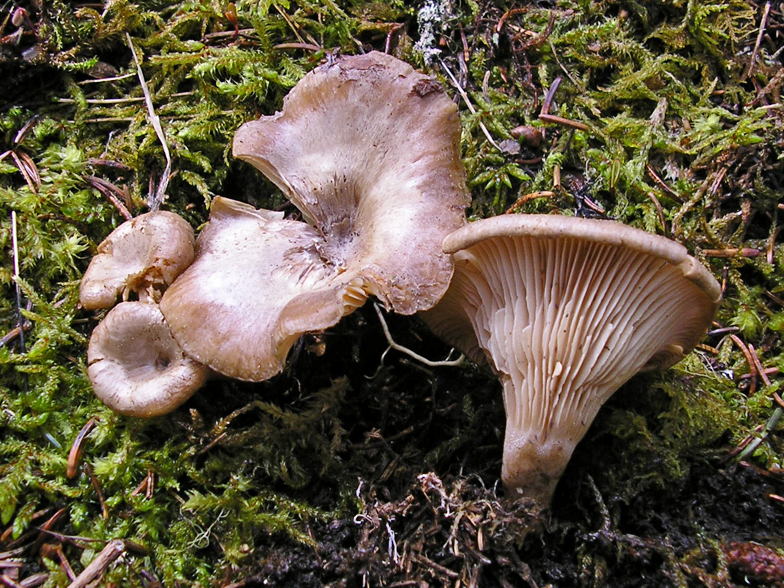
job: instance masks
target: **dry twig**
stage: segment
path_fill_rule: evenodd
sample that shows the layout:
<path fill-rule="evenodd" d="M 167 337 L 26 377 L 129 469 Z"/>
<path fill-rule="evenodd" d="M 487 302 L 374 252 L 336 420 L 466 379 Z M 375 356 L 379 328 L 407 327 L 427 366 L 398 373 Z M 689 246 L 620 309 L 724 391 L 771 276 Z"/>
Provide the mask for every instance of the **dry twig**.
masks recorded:
<path fill-rule="evenodd" d="M 19 283 L 20 275 L 17 223 L 17 218 L 16 211 L 12 210 L 11 214 L 12 224 L 12 241 L 14 272 L 15 287 L 16 307 L 18 335 L 19 339 L 21 353 L 25 353 L 25 348 L 24 327 L 25 321 L 21 309 L 21 292 Z"/>
<path fill-rule="evenodd" d="M 85 588 L 92 582 L 100 577 L 109 567 L 118 558 L 126 551 L 126 543 L 122 540 L 116 539 L 109 542 L 93 561 L 69 584 L 68 588 Z"/>
<path fill-rule="evenodd" d="M 97 190 L 112 203 L 125 220 L 130 220 L 134 217 L 123 203 L 121 199 L 125 197 L 122 191 L 116 186 L 110 182 L 94 176 L 89 176 L 84 179 L 88 184 Z"/>
<path fill-rule="evenodd" d="M 445 63 L 439 59 L 439 62 L 443 70 L 447 75 L 465 103 L 471 113 L 477 116 L 477 112 L 464 89 L 463 89 L 454 75 Z M 498 151 L 503 153 L 503 151 L 499 145 L 493 139 L 488 130 L 482 121 L 477 121 L 480 128 L 490 144 L 494 146 Z"/>
<path fill-rule="evenodd" d="M 748 348 L 742 340 L 734 334 L 730 334 L 730 338 L 738 347 L 742 352 L 746 359 L 749 369 L 749 373 L 751 374 L 750 381 L 749 394 L 750 396 L 754 394 L 756 390 L 756 381 L 757 373 L 756 364 L 755 364 Z"/>
<path fill-rule="evenodd" d="M 750 60 L 749 67 L 748 69 L 742 78 L 744 80 L 748 79 L 752 74 L 756 63 L 759 50 L 765 30 L 767 21 L 771 8 L 771 2 L 767 1 L 764 8 L 756 41 Z"/>
<path fill-rule="evenodd" d="M 84 441 L 88 435 L 96 425 L 98 423 L 94 417 L 88 420 L 77 435 L 73 443 L 69 454 L 66 472 L 67 478 L 74 478 L 77 473 L 79 464 L 81 461 L 83 450 Z"/>

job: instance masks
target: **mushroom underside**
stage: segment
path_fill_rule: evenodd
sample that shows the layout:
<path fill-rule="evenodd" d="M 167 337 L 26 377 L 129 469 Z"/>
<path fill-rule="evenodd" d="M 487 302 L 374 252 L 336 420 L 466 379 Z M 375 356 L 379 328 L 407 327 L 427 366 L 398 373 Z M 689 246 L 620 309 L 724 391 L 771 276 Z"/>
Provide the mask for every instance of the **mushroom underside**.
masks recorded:
<path fill-rule="evenodd" d="M 307 74 L 286 97 L 282 112 L 243 124 L 234 136 L 233 155 L 254 165 L 272 180 L 295 205 L 320 236 L 316 247 L 327 264 L 360 275 L 366 294 L 378 297 L 385 306 L 405 315 L 432 307 L 446 291 L 453 268 L 451 257 L 441 251 L 442 238 L 465 223 L 464 210 L 470 202 L 460 156 L 460 122 L 456 107 L 433 78 L 417 72 L 404 62 L 383 53 L 373 52 L 363 55 L 340 58 Z"/>
<path fill-rule="evenodd" d="M 580 238 L 572 228 L 543 238 L 523 231 L 514 236 L 483 236 L 455 254 L 456 270 L 450 290 L 435 309 L 422 314 L 433 330 L 472 356 L 487 360 L 502 382 L 507 420 L 502 477 L 507 490 L 531 496 L 546 506 L 570 456 L 606 399 L 638 371 L 673 365 L 695 346 L 713 319 L 718 303 L 718 285 L 710 284 L 711 276 L 685 253 L 676 255 L 679 244 L 620 225 L 616 232 L 634 231 L 674 254 L 665 259 L 640 247 Z"/>

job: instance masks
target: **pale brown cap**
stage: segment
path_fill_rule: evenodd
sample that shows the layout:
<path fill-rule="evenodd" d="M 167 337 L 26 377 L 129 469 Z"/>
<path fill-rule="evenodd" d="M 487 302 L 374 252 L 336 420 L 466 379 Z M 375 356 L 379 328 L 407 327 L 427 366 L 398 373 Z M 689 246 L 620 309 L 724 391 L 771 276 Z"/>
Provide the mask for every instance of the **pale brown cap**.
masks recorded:
<path fill-rule="evenodd" d="M 503 477 L 506 488 L 531 496 L 546 505 L 573 450 L 608 397 L 638 371 L 666 367 L 678 361 L 696 345 L 714 318 L 721 296 L 719 284 L 679 243 L 614 222 L 545 215 L 508 215 L 473 222 L 445 238 L 444 251 L 455 253 L 456 269 L 450 290 L 436 307 L 422 316 L 435 331 L 476 359 L 484 356 L 503 382 L 507 421 Z"/>
<path fill-rule="evenodd" d="M 174 339 L 157 305 L 139 302 L 123 302 L 114 307 L 93 331 L 88 348 L 88 375 L 95 394 L 106 406 L 119 413 L 130 416 L 151 417 L 169 413 L 184 402 L 205 383 L 209 370 L 203 365 L 186 356 Z"/>
<path fill-rule="evenodd" d="M 282 214 L 254 208 L 238 201 L 218 197 L 213 200 L 209 222 L 198 237 L 196 260 L 164 294 L 160 306 L 176 338 L 188 354 L 221 374 L 242 380 L 259 381 L 269 378 L 282 370 L 289 349 L 301 334 L 333 326 L 344 315 L 364 303 L 366 296 L 354 279 L 323 261 L 317 247 L 321 237 L 306 223 L 282 219 Z"/>
<path fill-rule="evenodd" d="M 194 235 L 191 226 L 181 217 L 171 212 L 157 211 L 141 215 L 123 223 L 116 229 L 99 245 L 97 253 L 90 263 L 82 279 L 80 287 L 80 302 L 84 308 L 91 310 L 112 307 L 119 298 L 126 300 L 135 295 L 140 301 L 157 302 L 165 288 L 192 262 L 194 254 Z"/>
<path fill-rule="evenodd" d="M 464 210 L 470 202 L 459 152 L 460 124 L 457 108 L 433 78 L 415 71 L 408 64 L 384 53 L 372 52 L 364 55 L 336 58 L 305 76 L 285 99 L 282 112 L 244 124 L 235 134 L 233 154 L 259 168 L 299 209 L 321 238 L 316 247 L 326 263 L 359 279 L 362 288 L 398 313 L 409 314 L 434 306 L 446 290 L 453 269 L 451 257 L 442 253 L 441 242 L 445 236 L 464 224 Z"/>

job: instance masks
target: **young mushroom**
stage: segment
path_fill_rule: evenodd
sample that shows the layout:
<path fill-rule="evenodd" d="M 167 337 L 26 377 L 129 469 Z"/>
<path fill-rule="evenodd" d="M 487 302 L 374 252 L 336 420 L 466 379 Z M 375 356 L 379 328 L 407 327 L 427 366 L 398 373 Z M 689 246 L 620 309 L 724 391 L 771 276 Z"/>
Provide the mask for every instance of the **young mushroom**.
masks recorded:
<path fill-rule="evenodd" d="M 470 200 L 459 155 L 460 124 L 456 107 L 435 81 L 389 55 L 373 52 L 366 55 L 336 58 L 305 76 L 286 98 L 281 112 L 244 124 L 234 136 L 234 155 L 253 164 L 269 177 L 298 208 L 307 222 L 284 220 L 281 215 L 220 198 L 213 202 L 210 221 L 198 239 L 196 260 L 162 297 L 161 308 L 177 340 L 188 354 L 223 375 L 259 382 L 281 372 L 289 349 L 301 334 L 330 327 L 373 295 L 398 313 L 411 314 L 432 307 L 446 291 L 453 269 L 452 258 L 441 251 L 442 238 L 464 224 L 464 211 Z"/>
<path fill-rule="evenodd" d="M 444 239 L 444 251 L 455 255 L 456 269 L 450 289 L 438 305 L 422 316 L 435 332 L 479 362 L 486 360 L 502 381 L 507 418 L 502 471 L 502 481 L 510 493 L 529 497 L 546 507 L 574 449 L 587 430 L 602 404 L 636 372 L 669 367 L 685 356 L 701 339 L 716 313 L 721 295 L 719 284 L 679 243 L 610 221 L 543 215 L 508 215 L 477 221 L 458 230 Z"/>
<path fill-rule="evenodd" d="M 94 330 L 88 346 L 88 375 L 96 396 L 110 408 L 124 415 L 143 417 L 150 417 L 168 413 L 184 402 L 205 383 L 209 370 L 204 366 L 186 356 L 174 339 L 157 305 L 140 302 L 123 302 L 114 307 Z"/>
<path fill-rule="evenodd" d="M 117 302 L 118 297 L 125 301 L 134 295 L 141 301 L 157 303 L 163 291 L 194 259 L 194 236 L 192 227 L 182 217 L 170 212 L 156 211 L 141 215 L 123 223 L 116 229 L 99 245 L 97 253 L 90 263 L 80 284 L 80 301 L 83 307 L 89 310 L 109 308 Z"/>

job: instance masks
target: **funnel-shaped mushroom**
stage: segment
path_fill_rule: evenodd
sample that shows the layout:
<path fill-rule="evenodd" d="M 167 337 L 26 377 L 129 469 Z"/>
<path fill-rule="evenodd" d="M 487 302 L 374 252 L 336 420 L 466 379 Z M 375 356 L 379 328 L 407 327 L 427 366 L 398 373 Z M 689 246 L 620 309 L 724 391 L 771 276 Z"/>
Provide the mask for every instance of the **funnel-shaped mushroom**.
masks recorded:
<path fill-rule="evenodd" d="M 80 301 L 83 307 L 90 310 L 112 307 L 119 297 L 126 301 L 134 293 L 140 301 L 157 302 L 165 289 L 194 259 L 194 237 L 192 228 L 184 219 L 171 212 L 157 211 L 141 215 L 123 223 L 102 242 L 83 277 L 80 287 Z"/>
<path fill-rule="evenodd" d="M 436 332 L 477 360 L 486 359 L 502 381 L 507 418 L 502 477 L 507 490 L 536 499 L 546 507 L 574 449 L 587 430 L 602 404 L 637 371 L 668 367 L 678 361 L 696 345 L 714 317 L 720 298 L 720 287 L 708 271 L 675 242 L 615 222 L 542 215 L 511 215 L 476 221 L 446 237 L 443 250 L 455 254 L 456 268 L 451 288 L 439 304 L 422 316 Z"/>
<path fill-rule="evenodd" d="M 234 155 L 252 163 L 268 176 L 301 211 L 308 223 L 283 220 L 278 215 L 217 198 L 213 203 L 209 225 L 198 238 L 196 261 L 166 292 L 160 305 L 173 333 L 187 353 L 222 374 L 258 382 L 280 372 L 289 349 L 301 334 L 330 327 L 373 294 L 398 313 L 409 314 L 432 307 L 446 291 L 453 269 L 452 258 L 441 251 L 441 240 L 464 223 L 464 210 L 470 201 L 459 156 L 460 125 L 456 107 L 433 80 L 393 57 L 378 52 L 360 56 L 338 58 L 306 75 L 286 98 L 282 112 L 242 125 L 234 138 Z"/>
<path fill-rule="evenodd" d="M 150 417 L 168 413 L 184 402 L 205 383 L 208 373 L 207 368 L 184 355 L 172 335 L 157 305 L 139 302 L 124 302 L 114 307 L 94 330 L 88 348 L 88 373 L 94 392 L 102 402 L 115 411 L 129 416 Z"/>
<path fill-rule="evenodd" d="M 362 279 L 364 289 L 401 314 L 411 314 L 433 306 L 445 292 L 453 269 L 451 258 L 440 251 L 442 238 L 464 223 L 464 208 L 470 203 L 459 153 L 460 123 L 456 107 L 434 79 L 413 70 L 408 64 L 388 55 L 376 52 L 338 59 L 311 72 L 288 94 L 281 113 L 244 124 L 234 138 L 234 155 L 255 165 L 285 193 L 322 238 L 318 248 L 326 263 L 341 271 L 350 271 Z"/>

